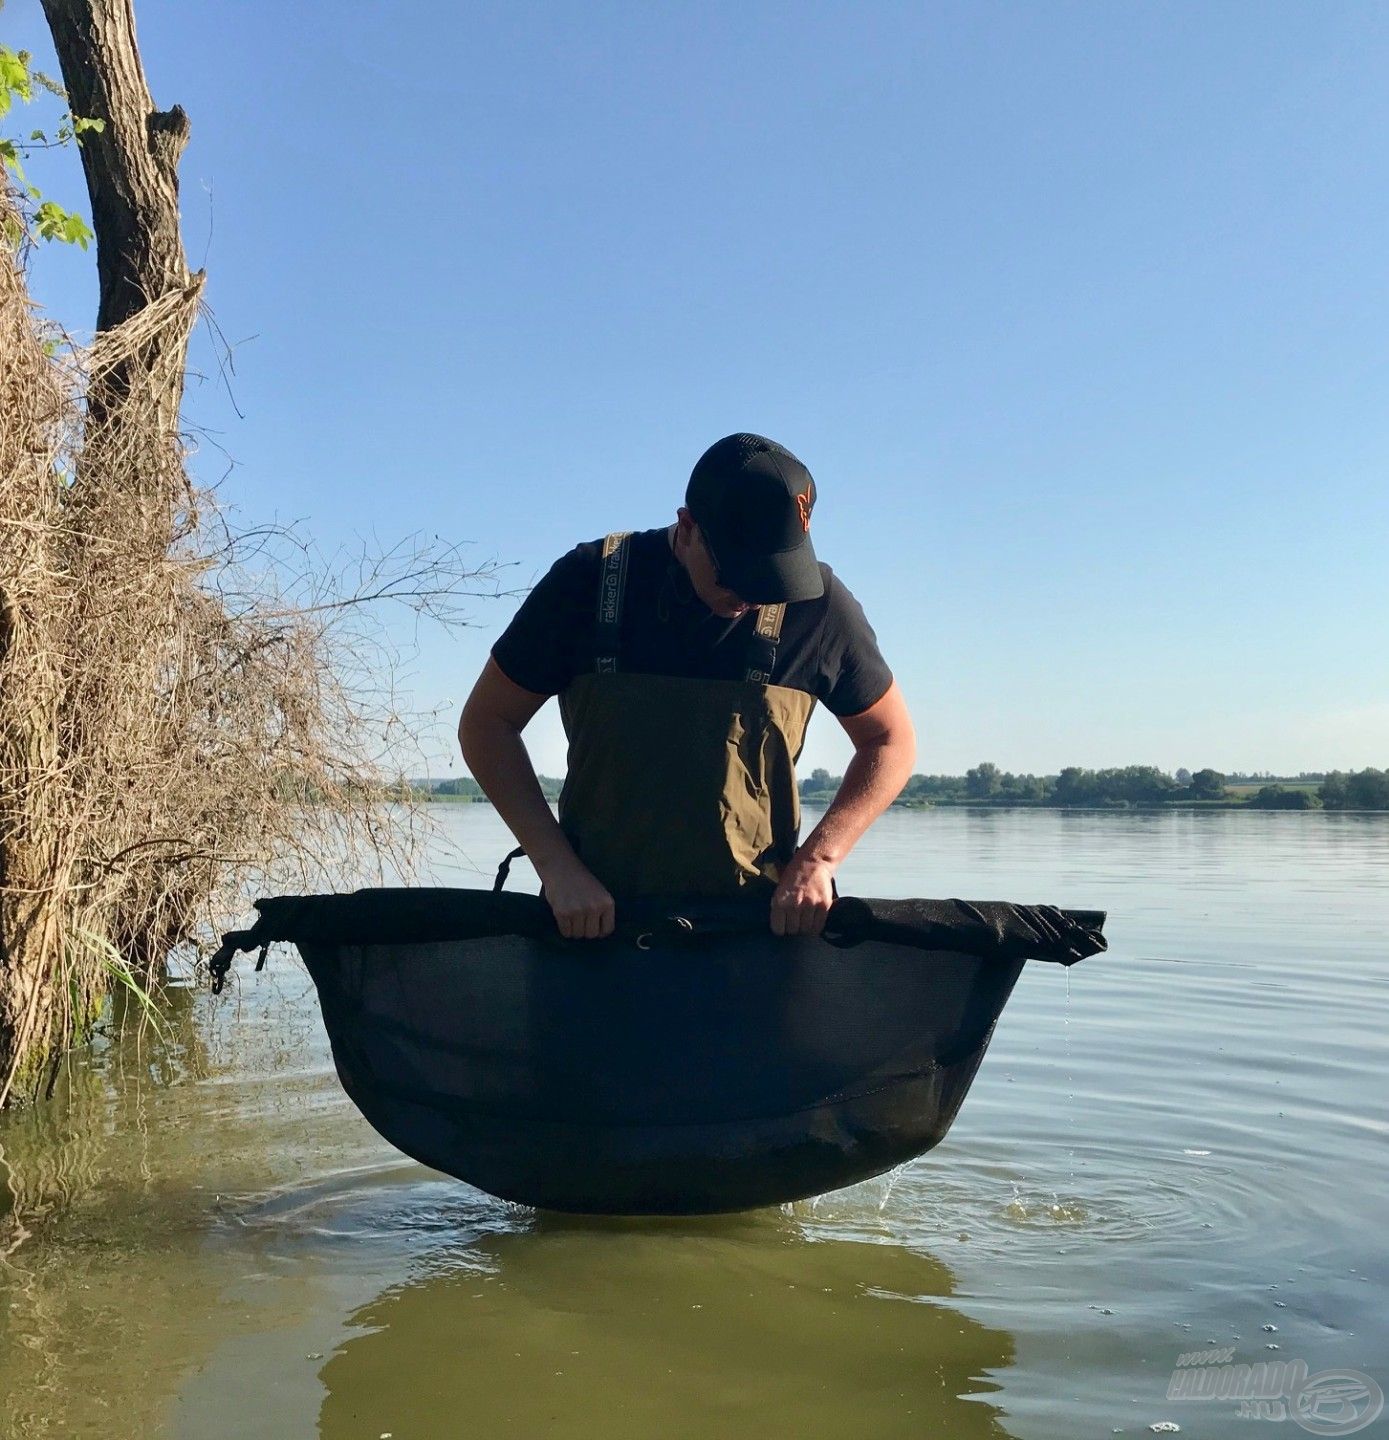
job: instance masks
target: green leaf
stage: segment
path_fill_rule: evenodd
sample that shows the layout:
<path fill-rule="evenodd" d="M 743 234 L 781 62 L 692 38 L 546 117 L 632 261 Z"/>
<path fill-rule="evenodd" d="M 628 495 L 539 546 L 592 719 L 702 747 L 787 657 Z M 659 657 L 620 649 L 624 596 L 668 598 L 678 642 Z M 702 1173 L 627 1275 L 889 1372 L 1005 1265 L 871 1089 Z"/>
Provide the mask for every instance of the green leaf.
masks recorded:
<path fill-rule="evenodd" d="M 93 237 L 93 232 L 82 218 L 74 213 L 69 213 L 64 228 L 64 238 L 67 243 L 75 243 L 85 252 L 88 248 L 89 242 Z"/>
<path fill-rule="evenodd" d="M 46 201 L 39 205 L 34 218 L 35 227 L 40 238 L 48 240 L 59 238 L 61 231 L 64 213 L 53 201 Z"/>
<path fill-rule="evenodd" d="M 10 106 L 12 93 L 27 102 L 32 98 L 32 85 L 25 57 L 6 47 L 0 46 L 0 102 L 4 108 L 0 110 L 0 114 L 6 113 Z"/>
<path fill-rule="evenodd" d="M 54 240 L 77 245 L 85 251 L 94 235 L 82 217 L 64 210 L 53 201 L 44 201 L 37 208 L 34 218 L 35 230 L 42 240 Z"/>
<path fill-rule="evenodd" d="M 73 116 L 72 120 L 74 133 L 79 136 L 89 130 L 93 130 L 99 133 L 105 132 L 105 122 L 102 118 Z"/>
<path fill-rule="evenodd" d="M 28 184 L 16 145 L 13 141 L 0 139 L 0 166 L 10 170 L 19 182 L 24 185 L 34 199 L 37 195 Z"/>

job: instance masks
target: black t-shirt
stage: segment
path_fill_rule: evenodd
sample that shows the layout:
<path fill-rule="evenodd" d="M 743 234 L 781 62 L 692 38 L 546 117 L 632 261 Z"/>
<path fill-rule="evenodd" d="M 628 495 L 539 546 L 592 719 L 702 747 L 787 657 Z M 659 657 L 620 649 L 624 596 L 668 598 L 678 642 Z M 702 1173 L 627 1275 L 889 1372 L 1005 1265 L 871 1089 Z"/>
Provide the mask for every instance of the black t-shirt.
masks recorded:
<path fill-rule="evenodd" d="M 695 678 L 742 680 L 747 667 L 756 612 L 747 613 L 734 624 L 710 611 L 694 594 L 687 575 L 671 550 L 666 528 L 631 535 L 621 630 L 620 666 L 624 671 Z M 821 564 L 825 593 L 818 599 L 787 604 L 771 683 L 808 692 L 838 716 L 858 715 L 883 697 L 893 678 L 859 603 L 826 564 Z M 595 666 L 597 606 L 602 540 L 580 544 L 558 561 L 530 593 L 491 652 L 496 663 L 514 683 L 537 694 L 555 694 Z"/>

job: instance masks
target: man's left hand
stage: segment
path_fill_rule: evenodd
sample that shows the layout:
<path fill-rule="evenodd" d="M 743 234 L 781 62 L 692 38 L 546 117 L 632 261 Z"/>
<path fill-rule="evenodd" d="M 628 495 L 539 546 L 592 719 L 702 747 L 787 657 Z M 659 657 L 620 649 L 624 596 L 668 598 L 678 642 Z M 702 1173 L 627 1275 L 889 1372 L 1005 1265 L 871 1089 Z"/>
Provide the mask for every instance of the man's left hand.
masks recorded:
<path fill-rule="evenodd" d="M 826 861 L 798 854 L 786 866 L 771 902 L 770 915 L 772 932 L 777 935 L 819 935 L 823 930 L 829 910 L 834 901 L 833 879 L 834 867 Z"/>

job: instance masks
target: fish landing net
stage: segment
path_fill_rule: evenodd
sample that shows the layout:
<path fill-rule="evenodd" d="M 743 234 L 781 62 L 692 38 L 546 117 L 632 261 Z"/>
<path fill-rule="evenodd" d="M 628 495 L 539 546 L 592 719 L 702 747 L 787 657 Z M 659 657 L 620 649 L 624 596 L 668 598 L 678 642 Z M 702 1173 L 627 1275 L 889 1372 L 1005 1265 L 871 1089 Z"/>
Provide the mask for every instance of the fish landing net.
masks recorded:
<path fill-rule="evenodd" d="M 544 900 L 534 896 L 459 889 L 372 889 L 344 895 L 287 896 L 259 901 L 256 925 L 228 935 L 211 965 L 218 990 L 236 952 L 291 940 L 313 976 L 342 1087 L 381 1136 L 419 1161 L 507 1200 L 573 1213 L 713 1213 L 781 1203 L 859 1182 L 931 1149 L 944 1137 L 965 1098 L 1025 959 L 1071 964 L 1105 949 L 1102 912 L 952 900 L 838 899 L 822 937 L 774 937 L 766 902 L 644 901 L 619 906 L 617 933 L 603 941 L 562 939 Z"/>

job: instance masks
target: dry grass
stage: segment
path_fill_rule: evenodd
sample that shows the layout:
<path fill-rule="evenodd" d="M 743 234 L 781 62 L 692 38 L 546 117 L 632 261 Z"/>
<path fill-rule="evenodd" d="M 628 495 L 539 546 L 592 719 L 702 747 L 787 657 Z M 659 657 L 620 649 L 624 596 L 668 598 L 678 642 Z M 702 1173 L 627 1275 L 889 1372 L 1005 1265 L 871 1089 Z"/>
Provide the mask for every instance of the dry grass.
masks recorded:
<path fill-rule="evenodd" d="M 214 930 L 238 908 L 246 887 L 268 876 L 281 888 L 330 889 L 348 873 L 408 872 L 418 831 L 383 788 L 399 776 L 412 731 L 393 694 L 391 652 L 369 607 L 385 599 L 452 622 L 460 596 L 489 575 L 466 569 L 455 549 L 402 549 L 325 568 L 295 534 L 275 528 L 234 534 L 210 496 L 191 488 L 166 377 L 149 371 L 148 356 L 183 356 L 183 345 L 150 341 L 185 338 L 198 313 L 200 280 L 170 293 L 74 359 L 49 356 L 14 258 L 0 247 L 0 1101 L 41 1088 L 53 1062 L 85 1033 L 112 985 L 149 986 L 171 947 Z"/>

